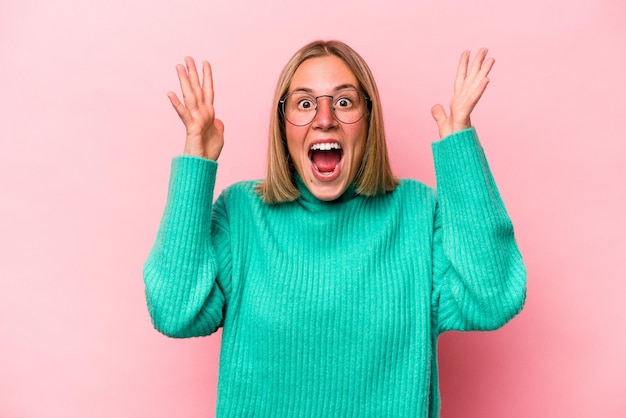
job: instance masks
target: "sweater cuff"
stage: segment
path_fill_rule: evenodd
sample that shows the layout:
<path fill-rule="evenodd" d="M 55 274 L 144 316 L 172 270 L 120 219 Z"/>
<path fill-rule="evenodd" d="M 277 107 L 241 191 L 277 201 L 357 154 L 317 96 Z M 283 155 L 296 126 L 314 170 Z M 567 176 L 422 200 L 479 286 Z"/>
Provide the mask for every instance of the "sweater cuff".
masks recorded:
<path fill-rule="evenodd" d="M 434 152 L 436 152 L 440 149 L 446 149 L 451 147 L 466 146 L 466 143 L 478 142 L 477 134 L 474 126 L 466 129 L 453 133 L 432 143 L 432 147 Z"/>
<path fill-rule="evenodd" d="M 438 188 L 440 192 L 444 190 L 455 195 L 462 194 L 468 197 L 475 194 L 479 195 L 495 187 L 493 181 L 483 149 L 479 141 L 474 127 L 455 133 L 439 141 L 432 144 L 433 156 L 435 167 Z"/>
<path fill-rule="evenodd" d="M 193 156 L 178 156 L 172 159 L 168 198 L 168 203 L 173 203 L 187 205 L 208 204 L 210 208 L 212 201 L 218 163 L 215 161 Z"/>

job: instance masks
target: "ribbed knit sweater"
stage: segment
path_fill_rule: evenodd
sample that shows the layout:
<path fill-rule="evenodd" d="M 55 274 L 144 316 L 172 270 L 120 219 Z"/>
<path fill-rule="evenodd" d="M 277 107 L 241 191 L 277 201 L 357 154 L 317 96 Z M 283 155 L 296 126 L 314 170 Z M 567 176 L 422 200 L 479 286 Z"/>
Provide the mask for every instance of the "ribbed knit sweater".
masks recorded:
<path fill-rule="evenodd" d="M 520 311 L 525 297 L 525 269 L 513 235 L 513 229 L 473 128 L 467 129 L 433 144 L 438 193 L 414 180 L 403 180 L 393 192 L 374 197 L 363 197 L 350 188 L 336 201 L 326 202 L 316 199 L 296 176 L 301 197 L 291 203 L 265 204 L 255 190 L 255 182 L 240 182 L 228 188 L 212 203 L 217 163 L 194 157 L 176 157 L 173 162 L 167 203 L 156 241 L 144 268 L 147 302 L 155 328 L 172 337 L 204 336 L 223 326 L 217 401 L 217 417 L 438 417 L 437 337 L 446 330 L 495 330 Z"/>

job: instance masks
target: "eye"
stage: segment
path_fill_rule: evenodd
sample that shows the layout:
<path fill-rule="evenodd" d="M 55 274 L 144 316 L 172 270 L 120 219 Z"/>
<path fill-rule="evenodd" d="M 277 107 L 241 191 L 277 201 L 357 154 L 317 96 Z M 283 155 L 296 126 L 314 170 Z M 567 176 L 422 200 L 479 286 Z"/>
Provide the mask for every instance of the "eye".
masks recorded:
<path fill-rule="evenodd" d="M 334 107 L 339 110 L 346 110 L 358 108 L 360 105 L 360 100 L 359 93 L 354 90 L 345 90 L 338 93 L 335 100 Z"/>
<path fill-rule="evenodd" d="M 315 101 L 311 98 L 306 97 L 308 98 L 302 98 L 297 101 L 297 109 L 305 111 L 315 109 Z"/>
<path fill-rule="evenodd" d="M 336 108 L 345 109 L 350 108 L 353 104 L 353 102 L 351 98 L 347 97 L 339 97 L 335 102 L 335 106 Z"/>

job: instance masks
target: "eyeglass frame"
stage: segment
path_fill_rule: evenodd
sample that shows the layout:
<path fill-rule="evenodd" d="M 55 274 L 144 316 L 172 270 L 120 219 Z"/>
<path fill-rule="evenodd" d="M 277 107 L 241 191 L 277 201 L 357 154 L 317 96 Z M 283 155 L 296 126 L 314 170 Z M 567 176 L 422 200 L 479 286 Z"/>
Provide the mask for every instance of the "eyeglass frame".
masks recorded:
<path fill-rule="evenodd" d="M 366 114 L 370 112 L 372 107 L 372 100 L 364 91 L 350 88 L 345 90 L 355 91 L 362 94 L 366 102 L 365 110 L 360 118 L 353 122 L 342 122 L 337 116 L 335 112 L 335 106 L 333 105 L 335 96 L 333 95 L 328 95 L 310 96 L 315 99 L 316 106 L 315 107 L 315 112 L 311 120 L 305 124 L 299 125 L 292 122 L 285 116 L 285 103 L 288 97 L 298 92 L 287 93 L 279 100 L 278 105 L 279 113 L 283 120 L 285 120 L 294 126 L 301 127 L 311 124 L 316 118 L 319 106 L 319 98 L 327 97 L 331 99 L 331 108 L 333 116 L 336 120 L 343 124 L 355 124 L 364 118 Z"/>

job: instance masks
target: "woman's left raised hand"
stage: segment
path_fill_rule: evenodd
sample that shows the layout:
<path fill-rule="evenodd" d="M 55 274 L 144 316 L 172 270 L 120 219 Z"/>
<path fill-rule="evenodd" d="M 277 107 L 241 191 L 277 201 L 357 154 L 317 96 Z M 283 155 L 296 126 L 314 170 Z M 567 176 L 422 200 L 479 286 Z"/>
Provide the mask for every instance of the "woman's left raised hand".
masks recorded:
<path fill-rule="evenodd" d="M 484 48 L 479 50 L 472 62 L 471 66 L 468 71 L 470 51 L 464 51 L 460 60 L 456 76 L 454 87 L 454 92 L 450 104 L 449 116 L 445 111 L 443 106 L 439 104 L 433 106 L 431 112 L 438 126 L 440 139 L 458 131 L 471 127 L 470 114 L 478 102 L 485 90 L 489 82 L 488 75 L 492 68 L 495 62 L 495 58 L 486 58 L 488 50 Z"/>

